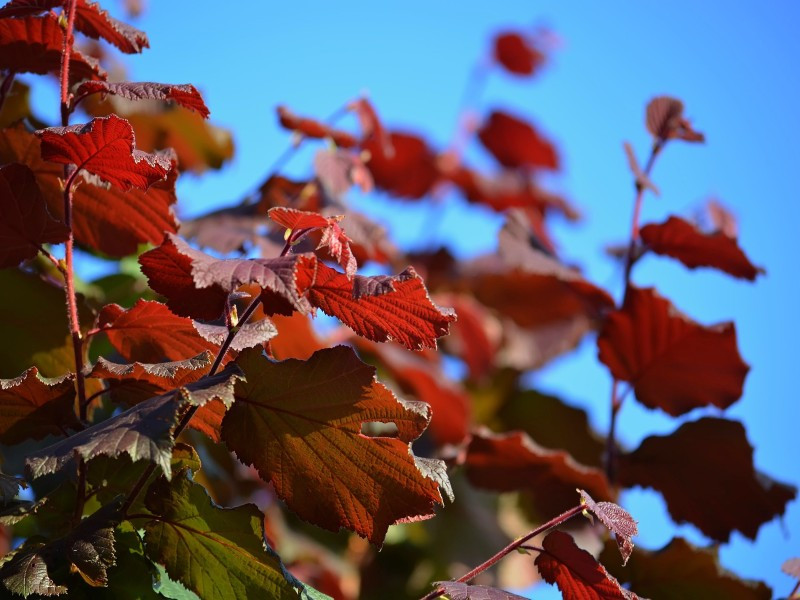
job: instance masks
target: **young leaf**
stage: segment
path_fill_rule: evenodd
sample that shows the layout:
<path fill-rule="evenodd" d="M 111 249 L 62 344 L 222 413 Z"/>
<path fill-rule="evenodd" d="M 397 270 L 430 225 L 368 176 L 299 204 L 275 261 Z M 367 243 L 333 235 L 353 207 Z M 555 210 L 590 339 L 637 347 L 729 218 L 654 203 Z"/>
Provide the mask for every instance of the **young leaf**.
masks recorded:
<path fill-rule="evenodd" d="M 4 268 L 16 266 L 26 259 L 33 258 L 42 244 L 65 242 L 69 235 L 69 229 L 62 223 L 51 216 L 32 171 L 24 165 L 17 163 L 0 166 L 0 268 Z"/>
<path fill-rule="evenodd" d="M 0 68 L 7 72 L 58 73 L 60 69 L 64 34 L 57 17 L 49 13 L 39 17 L 31 16 L 16 18 L 0 18 Z M 106 73 L 92 57 L 82 55 L 78 50 L 73 50 L 70 55 L 70 78 L 73 82 L 85 79 L 105 79 Z"/>
<path fill-rule="evenodd" d="M 707 600 L 713 598 L 729 600 L 770 600 L 773 596 L 768 586 L 761 582 L 741 579 L 720 566 L 717 547 L 697 548 L 681 538 L 673 538 L 666 546 L 656 551 L 637 550 L 633 554 L 629 563 L 623 568 L 615 558 L 616 549 L 610 541 L 601 553 L 599 559 L 620 582 L 630 584 L 630 588 L 642 595 L 656 599 L 675 600 Z"/>
<path fill-rule="evenodd" d="M 0 379 L 0 442 L 7 444 L 16 444 L 28 439 L 41 439 L 48 435 L 59 435 L 70 429 L 81 428 L 75 415 L 73 405 L 75 397 L 74 375 L 70 374 L 59 378 L 48 379 L 40 376 L 37 367 L 31 367 L 16 379 Z"/>
<path fill-rule="evenodd" d="M 450 323 L 457 319 L 453 310 L 438 307 L 432 302 L 422 281 L 412 266 L 396 277 L 382 276 L 365 277 L 357 275 L 351 280 L 345 275 L 319 262 L 315 283 L 309 288 L 308 298 L 312 305 L 329 315 L 336 317 L 358 334 L 370 340 L 380 342 L 394 340 L 411 350 L 436 347 L 436 339 L 448 333 Z"/>
<path fill-rule="evenodd" d="M 128 121 L 115 115 L 101 118 L 95 118 L 89 124 L 64 127 L 53 127 L 35 132 L 42 140 L 41 150 L 43 159 L 61 164 L 74 164 L 78 170 L 83 169 L 126 191 L 133 187 L 146 189 L 158 181 L 165 179 L 172 167 L 172 162 L 168 157 L 158 154 L 149 154 L 135 148 L 135 139 L 133 129 Z"/>
<path fill-rule="evenodd" d="M 479 585 L 471 585 L 455 581 L 440 581 L 433 584 L 443 589 L 445 594 L 452 600 L 525 600 L 524 597 L 496 588 Z"/>
<path fill-rule="evenodd" d="M 76 97 L 98 93 L 102 95 L 114 95 L 131 101 L 146 100 L 157 100 L 171 102 L 198 113 L 204 118 L 208 118 L 210 112 L 198 90 L 192 84 L 168 84 L 149 82 L 126 82 L 116 83 L 100 81 L 85 81 L 77 89 L 75 93 Z"/>
<path fill-rule="evenodd" d="M 115 349 L 128 361 L 139 361 L 153 363 L 164 360 L 180 361 L 207 351 L 216 353 L 218 346 L 204 339 L 190 319 L 175 315 L 163 304 L 153 301 L 140 300 L 131 308 L 126 310 L 116 304 L 106 305 L 100 312 L 98 319 L 98 327 L 104 332 Z"/>
<path fill-rule="evenodd" d="M 738 245 L 736 240 L 719 231 L 711 233 L 704 233 L 690 223 L 676 216 L 671 216 L 666 222 L 659 224 L 649 224 L 643 227 L 640 232 L 642 240 L 648 248 L 657 254 L 669 256 L 675 258 L 691 269 L 699 267 L 709 267 L 716 268 L 733 276 L 754 281 L 757 275 L 765 273 L 763 268 L 753 265 Z"/>
<path fill-rule="evenodd" d="M 646 125 L 649 132 L 656 138 L 663 142 L 670 139 L 679 139 L 689 142 L 705 142 L 704 134 L 694 130 L 689 122 L 683 115 L 684 107 L 682 101 L 676 98 L 665 96 L 661 96 L 653 99 L 648 103 L 646 111 Z"/>
<path fill-rule="evenodd" d="M 230 365 L 216 375 L 199 380 L 171 393 L 149 399 L 107 420 L 94 425 L 68 438 L 32 454 L 26 460 L 26 468 L 33 479 L 59 471 L 78 457 L 88 460 L 99 455 L 115 457 L 123 453 L 128 454 L 132 461 L 146 460 L 159 466 L 167 477 L 171 475 L 172 433 L 182 408 L 188 404 L 202 406 L 216 398 L 222 399 L 228 405 L 233 399 L 233 384 L 242 377 L 235 365 Z"/>
<path fill-rule="evenodd" d="M 310 312 L 311 306 L 303 294 L 313 280 L 317 257 L 308 254 L 292 255 L 267 259 L 217 259 L 192 248 L 180 238 L 168 233 L 162 245 L 141 255 L 139 261 L 152 289 L 168 298 L 167 305 L 178 314 L 198 319 L 213 320 L 221 315 L 229 295 L 242 285 L 256 284 L 263 289 L 262 298 L 265 310 L 270 314 L 276 313 L 289 314 L 294 310 L 301 312 Z"/>
<path fill-rule="evenodd" d="M 679 416 L 699 407 L 713 405 L 723 409 L 734 403 L 742 394 L 743 384 L 749 368 L 738 353 L 735 325 L 729 322 L 711 326 L 702 326 L 677 311 L 669 301 L 661 297 L 651 288 L 640 289 L 631 287 L 623 308 L 610 314 L 598 338 L 599 360 L 608 366 L 615 378 L 632 383 L 636 398 L 648 408 L 660 408 L 672 416 Z"/>
<path fill-rule="evenodd" d="M 256 467 L 262 479 L 273 484 L 276 492 L 299 517 L 330 530 L 350 529 L 377 545 L 382 542 L 388 526 L 402 520 L 418 520 L 432 516 L 434 505 L 443 503 L 437 482 L 420 472 L 410 449 L 410 442 L 422 434 L 430 419 L 428 407 L 419 403 L 402 402 L 375 379 L 375 369 L 361 362 L 350 348 L 341 346 L 316 352 L 307 362 L 291 359 L 276 364 L 257 351 L 245 350 L 237 360 L 248 380 L 236 387 L 237 400 L 224 418 L 221 436 L 241 461 Z M 362 424 L 371 422 L 395 423 L 398 437 L 367 437 L 361 433 Z"/>
<path fill-rule="evenodd" d="M 300 134 L 305 137 L 317 139 L 331 138 L 338 147 L 345 148 L 350 148 L 357 145 L 356 139 L 349 133 L 335 129 L 325 124 L 315 120 L 298 116 L 285 106 L 280 105 L 276 109 L 280 125 L 286 129 Z"/>
<path fill-rule="evenodd" d="M 510 73 L 521 76 L 530 76 L 543 64 L 545 57 L 541 52 L 531 45 L 530 41 L 517 32 L 505 32 L 497 35 L 494 40 L 494 59 Z"/>
<path fill-rule="evenodd" d="M 626 510 L 614 503 L 608 502 L 595 502 L 588 493 L 583 490 L 578 490 L 581 497 L 581 501 L 609 530 L 615 534 L 616 541 L 623 559 L 623 566 L 628 562 L 634 546 L 631 540 L 633 536 L 638 535 L 637 523 Z"/>
<path fill-rule="evenodd" d="M 150 486 L 145 503 L 154 518 L 144 522 L 146 555 L 150 558 L 164 565 L 168 574 L 207 600 L 262 598 L 289 599 L 299 598 L 298 593 L 287 580 L 283 566 L 275 553 L 265 546 L 262 514 L 254 505 L 248 504 L 234 508 L 221 508 L 214 504 L 203 486 L 191 482 L 184 472 L 170 482 L 160 479 Z"/>
<path fill-rule="evenodd" d="M 495 158 L 502 165 L 509 168 L 547 169 L 554 170 L 559 169 L 559 160 L 554 146 L 540 135 L 530 124 L 519 118 L 501 111 L 495 111 L 490 114 L 488 121 L 478 130 L 478 136 L 483 145 Z"/>
<path fill-rule="evenodd" d="M 549 533 L 542 542 L 543 550 L 535 560 L 535 564 L 544 580 L 549 583 L 557 585 L 565 600 L 637 600 L 638 596 L 622 587 L 592 555 L 578 547 L 571 536 L 563 532 L 557 530 Z"/>
<path fill-rule="evenodd" d="M 648 436 L 633 453 L 620 455 L 620 481 L 625 487 L 639 486 L 652 488 L 662 493 L 673 520 L 679 523 L 690 522 L 710 538 L 725 543 L 733 531 L 739 531 L 748 538 L 755 539 L 759 527 L 776 516 L 783 514 L 789 501 L 796 497 L 797 488 L 773 480 L 755 469 L 753 463 L 753 450 L 746 438 L 744 427 L 739 422 L 707 417 L 694 422 L 685 423 L 669 436 Z"/>

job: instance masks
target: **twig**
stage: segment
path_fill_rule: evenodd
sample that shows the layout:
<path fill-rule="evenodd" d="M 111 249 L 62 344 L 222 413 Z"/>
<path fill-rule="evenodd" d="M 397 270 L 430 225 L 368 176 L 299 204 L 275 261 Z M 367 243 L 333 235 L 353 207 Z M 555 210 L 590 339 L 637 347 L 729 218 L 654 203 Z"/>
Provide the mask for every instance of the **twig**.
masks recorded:
<path fill-rule="evenodd" d="M 10 90 L 16 74 L 14 71 L 9 71 L 6 75 L 3 81 L 0 85 L 0 109 L 1 111 L 7 96 L 7 95 Z"/>

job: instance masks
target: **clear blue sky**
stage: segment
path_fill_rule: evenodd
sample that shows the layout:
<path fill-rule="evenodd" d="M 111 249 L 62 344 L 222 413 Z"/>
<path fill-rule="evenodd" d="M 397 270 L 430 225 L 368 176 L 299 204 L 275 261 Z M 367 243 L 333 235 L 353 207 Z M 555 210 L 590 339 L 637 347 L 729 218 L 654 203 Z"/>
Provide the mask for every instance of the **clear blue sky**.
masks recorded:
<path fill-rule="evenodd" d="M 564 42 L 540 77 L 532 82 L 495 75 L 483 96 L 483 107 L 503 106 L 528 116 L 559 143 L 566 171 L 551 183 L 579 204 L 587 217 L 581 225 L 556 227 L 565 255 L 582 263 L 591 279 L 619 294 L 622 273 L 602 255 L 603 245 L 626 237 L 631 211 L 631 181 L 620 144 L 629 139 L 642 157 L 650 140 L 643 127 L 643 106 L 652 96 L 665 93 L 682 98 L 696 127 L 707 134 L 706 146 L 672 144 L 656 166 L 653 177 L 663 193 L 660 199 L 647 198 L 643 220 L 662 220 L 670 212 L 689 213 L 713 194 L 732 207 L 740 218 L 741 244 L 769 273 L 752 286 L 710 271 L 689 272 L 665 259 L 647 258 L 634 274 L 638 285 L 656 284 L 677 306 L 703 323 L 735 319 L 743 356 L 752 366 L 744 397 L 726 415 L 745 420 L 758 467 L 779 480 L 800 483 L 795 449 L 800 410 L 794 387 L 796 341 L 800 335 L 797 313 L 800 216 L 796 160 L 800 113 L 797 107 L 800 3 L 788 1 L 756 4 L 724 1 L 652 3 L 616 2 L 405 2 L 230 3 L 151 1 L 137 25 L 149 33 L 152 49 L 128 60 L 132 79 L 195 84 L 203 92 L 215 122 L 234 130 L 237 149 L 235 161 L 222 172 L 183 177 L 179 184 L 181 213 L 190 216 L 237 200 L 261 181 L 271 163 L 287 146 L 288 136 L 277 127 L 274 106 L 283 102 L 299 113 L 324 117 L 365 89 L 388 124 L 420 131 L 441 147 L 449 140 L 468 71 L 498 28 L 546 25 Z M 800 508 L 794 502 L 783 521 L 764 525 L 755 544 L 737 535 L 722 551 L 723 564 L 739 573 L 768 581 L 778 596 L 787 594 L 793 583 L 778 570 L 783 559 L 800 555 Z M 600 431 L 607 429 L 609 376 L 595 361 L 595 347 L 590 341 L 575 356 L 560 361 L 535 377 L 535 384 L 586 408 Z M 499 219 L 452 200 L 436 235 L 466 256 L 491 249 Z M 664 544 L 677 531 L 702 544 L 704 538 L 691 527 L 674 528 L 655 493 L 633 492 L 623 502 L 640 521 L 640 544 L 652 548 Z M 622 440 L 633 445 L 648 434 L 671 432 L 679 423 L 628 402 L 620 418 Z M 429 212 L 411 209 L 389 226 L 397 241 L 419 245 Z M 371 197 L 361 205 L 384 219 L 394 205 Z M 301 174 L 311 163 L 301 154 L 289 168 Z"/>

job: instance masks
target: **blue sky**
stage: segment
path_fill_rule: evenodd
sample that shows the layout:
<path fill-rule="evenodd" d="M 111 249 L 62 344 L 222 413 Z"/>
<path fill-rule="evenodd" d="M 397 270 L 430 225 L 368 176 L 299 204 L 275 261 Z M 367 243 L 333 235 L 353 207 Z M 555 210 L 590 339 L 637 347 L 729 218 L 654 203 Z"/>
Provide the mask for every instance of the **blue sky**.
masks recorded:
<path fill-rule="evenodd" d="M 758 468 L 780 480 L 799 484 L 800 469 L 790 450 L 800 419 L 794 385 L 796 341 L 799 336 L 797 262 L 800 240 L 796 143 L 800 129 L 797 64 L 800 42 L 794 30 L 800 16 L 800 3 L 785 1 L 761 5 L 718 1 L 654 3 L 471 2 L 317 2 L 215 4 L 177 1 L 150 3 L 137 25 L 149 34 L 152 48 L 127 60 L 132 79 L 195 84 L 204 94 L 214 122 L 232 129 L 237 145 L 236 158 L 226 169 L 200 177 L 184 176 L 179 183 L 181 214 L 194 215 L 235 201 L 257 186 L 290 139 L 276 124 L 274 107 L 282 102 L 301 114 L 323 117 L 366 90 L 386 123 L 421 132 L 441 148 L 452 134 L 463 88 L 472 64 L 487 51 L 490 35 L 500 28 L 548 26 L 563 43 L 535 82 L 493 75 L 481 99 L 481 108 L 504 107 L 528 116 L 558 143 L 566 169 L 550 183 L 580 205 L 587 218 L 580 224 L 555 226 L 564 256 L 581 264 L 590 278 L 620 295 L 621 271 L 602 254 L 604 245 L 626 238 L 633 194 L 621 142 L 630 140 L 642 160 L 650 142 L 643 125 L 644 104 L 656 94 L 682 97 L 694 125 L 708 136 L 706 146 L 670 144 L 652 174 L 663 195 L 646 199 L 643 221 L 662 220 L 669 212 L 690 213 L 712 194 L 733 208 L 740 220 L 740 242 L 756 263 L 766 266 L 769 275 L 750 285 L 710 271 L 689 272 L 665 259 L 646 258 L 633 275 L 638 285 L 655 285 L 680 308 L 704 324 L 733 319 L 737 324 L 741 353 L 752 366 L 744 397 L 726 415 L 745 421 Z M 446 241 L 463 256 L 490 250 L 500 221 L 496 216 L 449 199 L 441 223 L 429 228 L 430 211 L 404 204 L 403 216 L 386 223 L 399 242 L 417 246 L 432 241 Z M 721 552 L 724 565 L 742 574 L 768 581 L 777 594 L 787 594 L 793 583 L 778 570 L 783 559 L 800 555 L 800 509 L 794 502 L 783 520 L 764 525 L 755 544 L 737 535 Z M 591 343 L 532 378 L 535 384 L 589 410 L 595 426 L 606 430 L 610 381 Z M 640 523 L 642 546 L 663 545 L 677 531 L 700 543 L 704 538 L 691 527 L 674 528 L 655 494 L 633 491 L 623 500 Z M 619 423 L 623 441 L 633 445 L 648 434 L 671 432 L 679 423 L 627 401 Z M 399 205 L 372 196 L 358 200 L 359 206 L 385 220 Z M 289 166 L 290 173 L 305 174 L 311 162 L 302 152 Z M 473 147 L 476 162 L 487 158 Z"/>

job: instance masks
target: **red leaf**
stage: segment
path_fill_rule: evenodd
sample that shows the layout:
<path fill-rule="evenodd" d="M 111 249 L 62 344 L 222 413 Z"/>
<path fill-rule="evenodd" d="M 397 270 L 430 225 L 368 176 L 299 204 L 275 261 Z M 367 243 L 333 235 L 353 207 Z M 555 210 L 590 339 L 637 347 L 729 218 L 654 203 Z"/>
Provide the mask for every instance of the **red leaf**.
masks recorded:
<path fill-rule="evenodd" d="M 389 525 L 399 521 L 416 520 L 432 516 L 433 505 L 443 503 L 438 483 L 420 471 L 410 450 L 410 442 L 420 435 L 429 421 L 428 407 L 419 403 L 401 402 L 374 378 L 375 369 L 362 363 L 350 348 L 342 346 L 317 352 L 307 361 L 289 360 L 275 364 L 257 351 L 244 351 L 238 360 L 247 380 L 237 386 L 235 402 L 223 421 L 222 438 L 244 463 L 255 465 L 262 479 L 272 483 L 278 496 L 302 518 L 330 530 L 346 527 L 380 545 Z M 362 434 L 362 424 L 367 422 L 394 423 L 397 427 L 397 438 L 369 437 Z"/>
<path fill-rule="evenodd" d="M 74 429 L 80 427 L 74 412 L 75 387 L 73 374 L 57 378 L 45 378 L 40 376 L 37 367 L 31 367 L 16 379 L 0 379 L 0 441 L 4 444 L 17 444 L 28 439 L 41 439 L 49 435 L 60 435 L 70 428 Z"/>
<path fill-rule="evenodd" d="M 160 362 L 164 359 L 175 361 L 187 359 L 206 351 L 216 352 L 218 346 L 203 339 L 190 319 L 175 315 L 164 305 L 158 302 L 140 300 L 131 308 L 126 310 L 115 304 L 104 306 L 98 317 L 98 324 L 119 354 L 129 361 L 140 361 L 150 363 Z"/>
<path fill-rule="evenodd" d="M 628 512 L 613 502 L 595 502 L 588 493 L 582 490 L 578 490 L 581 497 L 581 502 L 611 531 L 615 534 L 616 541 L 623 559 L 623 565 L 627 564 L 634 547 L 631 538 L 638 534 L 637 523 Z"/>
<path fill-rule="evenodd" d="M 17 162 L 0 166 L 0 268 L 15 267 L 23 261 L 36 256 L 39 247 L 45 243 L 62 243 L 69 237 L 69 229 L 62 223 L 51 216 L 32 171 L 27 167 Z"/>
<path fill-rule="evenodd" d="M 13 72 L 29 72 L 41 74 L 60 72 L 63 45 L 63 31 L 56 16 L 51 13 L 40 17 L 6 18 L 0 19 L 0 69 Z M 75 82 L 84 79 L 105 79 L 106 73 L 93 58 L 83 55 L 74 49 L 70 56 L 70 79 Z"/>
<path fill-rule="evenodd" d="M 615 378 L 632 383 L 637 399 L 648 408 L 660 408 L 672 416 L 682 415 L 697 407 L 712 405 L 725 409 L 741 397 L 744 380 L 749 368 L 742 360 L 737 349 L 735 326 L 730 322 L 707 327 L 698 324 L 676 310 L 669 301 L 661 297 L 651 288 L 642 289 L 630 288 L 624 307 L 610 314 L 598 339 L 599 359 L 607 365 Z"/>
<path fill-rule="evenodd" d="M 95 81 L 85 81 L 77 89 L 75 93 L 77 97 L 98 93 L 104 95 L 115 95 L 125 99 L 134 101 L 141 100 L 152 100 L 171 101 L 178 105 L 198 113 L 204 118 L 208 118 L 210 112 L 198 90 L 192 84 L 167 84 L 148 82 L 129 82 L 115 83 Z"/>
<path fill-rule="evenodd" d="M 421 279 L 411 266 L 396 277 L 382 276 L 368 277 L 356 276 L 351 280 L 344 275 L 319 262 L 315 282 L 308 292 L 308 298 L 311 304 L 331 316 L 336 317 L 358 334 L 373 341 L 382 342 L 393 340 L 412 350 L 418 350 L 425 347 L 436 348 L 436 338 L 448 333 L 450 322 L 455 321 L 456 317 L 452 310 L 440 308 L 433 304 Z"/>
<path fill-rule="evenodd" d="M 392 143 L 386 130 L 382 124 L 374 108 L 367 98 L 361 98 L 349 104 L 348 108 L 356 113 L 361 127 L 364 142 L 369 141 L 373 142 L 376 147 L 379 148 L 382 155 L 387 155 L 393 153 Z"/>
<path fill-rule="evenodd" d="M 231 350 L 238 351 L 248 348 L 262 345 L 276 336 L 278 332 L 273 322 L 268 317 L 257 320 L 250 320 L 239 328 L 230 346 Z M 203 338 L 221 347 L 230 330 L 224 325 L 213 325 L 197 322 L 193 322 L 194 327 Z"/>
<path fill-rule="evenodd" d="M 467 449 L 465 463 L 468 480 L 475 486 L 500 492 L 529 490 L 537 494 L 535 501 L 539 506 L 545 506 L 554 513 L 563 511 L 575 505 L 575 491 L 577 487 L 590 489 L 596 497 L 611 498 L 613 493 L 606 478 L 601 470 L 580 465 L 567 452 L 546 449 L 535 443 L 528 435 L 518 431 L 502 434 L 495 434 L 485 431 L 474 434 Z"/>
<path fill-rule="evenodd" d="M 135 187 L 146 189 L 157 181 L 164 179 L 172 168 L 172 161 L 164 155 L 150 154 L 136 149 L 133 130 L 129 122 L 113 114 L 107 117 L 93 119 L 89 124 L 64 127 L 53 127 L 35 132 L 42 140 L 42 157 L 46 160 L 62 164 L 74 164 L 79 170 L 84 169 L 125 190 Z"/>
<path fill-rule="evenodd" d="M 489 317 L 485 308 L 469 296 L 464 294 L 448 295 L 444 301 L 440 296 L 438 299 L 454 309 L 458 317 L 452 328 L 451 334 L 445 340 L 452 352 L 465 362 L 469 370 L 470 378 L 474 380 L 480 380 L 490 372 L 494 367 L 495 354 L 498 349 L 498 340 L 493 338 L 490 334 L 490 326 L 487 322 Z"/>
<path fill-rule="evenodd" d="M 286 107 L 281 105 L 276 108 L 281 126 L 288 130 L 296 132 L 306 137 L 318 139 L 331 138 L 338 147 L 347 148 L 355 147 L 357 143 L 356 139 L 350 134 L 346 132 L 334 129 L 328 125 L 312 119 L 300 117 L 296 115 Z"/>
<path fill-rule="evenodd" d="M 329 226 L 334 222 L 341 220 L 341 217 L 324 217 L 318 213 L 298 210 L 293 208 L 283 207 L 275 207 L 268 210 L 269 216 L 272 220 L 286 228 L 294 231 L 308 229 L 324 228 Z"/>
<path fill-rule="evenodd" d="M 494 111 L 478 132 L 479 139 L 490 153 L 496 158 L 501 165 L 510 168 L 542 168 L 554 170 L 559 169 L 559 163 L 556 151 L 551 143 L 539 135 L 531 125 L 516 117 L 501 111 Z"/>
<path fill-rule="evenodd" d="M 272 317 L 279 334 L 269 342 L 269 353 L 278 360 L 284 360 L 288 358 L 307 359 L 315 352 L 328 346 L 317 335 L 312 326 L 310 316 L 299 313 L 294 313 L 290 316 L 276 315 Z"/>
<path fill-rule="evenodd" d="M 702 232 L 692 224 L 676 216 L 671 216 L 666 222 L 659 224 L 649 224 L 642 228 L 640 233 L 643 241 L 654 253 L 674 257 L 691 269 L 699 267 L 713 267 L 734 276 L 752 281 L 760 274 L 766 272 L 761 268 L 753 265 L 738 245 L 736 240 L 720 231 L 708 234 Z"/>
<path fill-rule="evenodd" d="M 507 32 L 496 35 L 494 42 L 494 59 L 510 73 L 523 76 L 532 75 L 544 62 L 545 56 L 530 44 L 529 40 L 518 33 L 512 32 Z"/>
<path fill-rule="evenodd" d="M 690 142 L 705 142 L 704 134 L 694 130 L 689 122 L 683 115 L 684 106 L 681 100 L 672 97 L 661 96 L 655 98 L 648 103 L 646 111 L 646 125 L 649 132 L 655 137 L 663 141 L 670 139 L 679 139 Z"/>
<path fill-rule="evenodd" d="M 445 594 L 452 600 L 525 600 L 524 597 L 511 593 L 501 589 L 479 585 L 470 585 L 455 581 L 441 581 L 433 584 L 443 589 Z"/>
<path fill-rule="evenodd" d="M 535 559 L 535 563 L 543 579 L 551 584 L 556 584 L 561 591 L 565 600 L 634 600 L 638 598 L 635 594 L 621 587 L 618 581 L 608 573 L 605 569 L 592 555 L 578 547 L 570 535 L 556 530 L 548 534 L 542 542 L 544 551 Z"/>
<path fill-rule="evenodd" d="M 378 137 L 371 137 L 361 146 L 371 154 L 366 164 L 377 187 L 399 197 L 418 199 L 428 194 L 438 179 L 439 173 L 435 154 L 426 141 L 416 135 L 399 132 L 386 133 L 385 139 Z"/>
<path fill-rule="evenodd" d="M 112 362 L 100 357 L 87 376 L 97 378 L 116 381 L 143 382 L 151 385 L 162 391 L 167 391 L 176 387 L 178 382 L 183 381 L 187 382 L 194 381 L 205 373 L 200 373 L 192 379 L 186 379 L 187 374 L 207 369 L 211 364 L 211 353 L 207 351 L 192 358 L 183 360 L 158 363 L 150 363 L 134 362 L 126 364 L 120 364 Z"/>
<path fill-rule="evenodd" d="M 739 422 L 707 417 L 694 422 L 685 423 L 670 435 L 647 437 L 634 452 L 620 456 L 620 482 L 627 487 L 636 485 L 656 489 L 662 493 L 671 516 L 678 523 L 689 522 L 695 525 L 708 537 L 725 543 L 735 529 L 754 540 L 760 526 L 785 511 L 787 503 L 796 496 L 796 488 L 775 481 L 755 470 L 753 463 L 753 450 L 746 438 L 744 427 Z"/>
<path fill-rule="evenodd" d="M 82 33 L 91 38 L 97 39 L 102 38 L 115 46 L 123 52 L 128 54 L 139 53 L 145 48 L 150 47 L 149 41 L 145 33 L 131 26 L 112 17 L 96 3 L 83 0 L 78 0 L 75 22 L 75 28 Z"/>
<path fill-rule="evenodd" d="M 168 234 L 161 246 L 141 255 L 139 261 L 151 287 L 168 298 L 167 305 L 178 314 L 204 320 L 214 320 L 222 314 L 229 294 L 242 285 L 256 284 L 263 289 L 262 298 L 265 310 L 269 313 L 290 314 L 292 310 L 308 312 L 312 309 L 304 293 L 313 280 L 316 259 L 313 255 L 301 254 L 268 259 L 217 259 L 192 248 L 179 237 Z"/>

